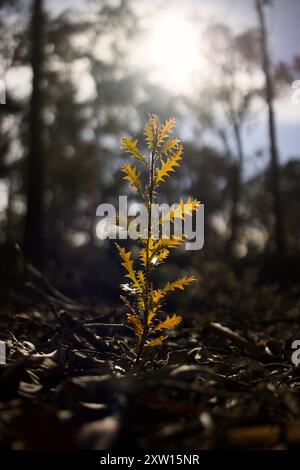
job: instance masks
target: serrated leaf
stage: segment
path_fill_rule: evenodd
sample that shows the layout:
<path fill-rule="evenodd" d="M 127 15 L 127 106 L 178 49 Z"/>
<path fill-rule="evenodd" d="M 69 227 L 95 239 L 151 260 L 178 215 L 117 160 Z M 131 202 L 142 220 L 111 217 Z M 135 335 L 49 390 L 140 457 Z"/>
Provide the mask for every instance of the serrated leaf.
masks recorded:
<path fill-rule="evenodd" d="M 172 152 L 177 149 L 180 143 L 180 141 L 178 138 L 172 137 L 165 142 L 160 151 L 161 154 L 165 155 Z"/>
<path fill-rule="evenodd" d="M 178 315 L 175 314 L 172 316 L 167 315 L 166 319 L 154 327 L 151 331 L 151 333 L 155 333 L 154 332 L 163 330 L 173 328 L 177 326 L 181 323 L 182 319 L 182 317 Z"/>
<path fill-rule="evenodd" d="M 141 287 L 137 279 L 136 273 L 135 272 L 133 268 L 133 260 L 131 259 L 131 255 L 132 255 L 130 251 L 128 253 L 124 248 L 120 247 L 116 242 L 116 246 L 123 261 L 122 266 L 126 269 L 128 274 L 124 276 L 127 277 L 133 282 L 133 286 L 140 290 L 141 290 Z"/>
<path fill-rule="evenodd" d="M 134 140 L 130 137 L 126 137 L 122 139 L 121 143 L 122 149 L 130 153 L 130 154 L 138 159 L 144 163 L 146 162 L 146 159 L 138 148 L 138 140 Z"/>
<path fill-rule="evenodd" d="M 181 145 L 176 152 L 172 155 L 168 157 L 166 161 L 162 160 L 161 161 L 161 166 L 160 168 L 156 168 L 154 182 L 155 186 L 156 185 L 161 182 L 165 180 L 163 179 L 171 175 L 170 174 L 170 173 L 175 171 L 175 168 L 180 166 L 179 162 L 182 158 L 183 147 Z"/>
<path fill-rule="evenodd" d="M 131 183 L 130 186 L 135 188 L 140 194 L 142 193 L 141 186 L 140 174 L 137 169 L 136 167 L 131 166 L 131 164 L 123 164 L 121 168 L 122 172 L 123 172 L 127 175 L 123 177 L 124 180 L 128 180 Z"/>
<path fill-rule="evenodd" d="M 150 310 L 149 314 L 148 315 L 148 325 L 150 325 L 157 314 L 157 307 L 156 309 Z"/>
<path fill-rule="evenodd" d="M 154 149 L 156 144 L 157 144 L 158 135 L 160 123 L 159 116 L 157 115 L 151 115 L 145 125 L 144 130 L 145 139 L 147 143 L 149 149 L 152 150 Z"/>
<path fill-rule="evenodd" d="M 169 253 L 169 249 L 178 247 L 179 245 L 183 243 L 183 239 L 179 238 L 174 237 L 168 238 L 162 238 L 157 240 L 151 239 L 149 240 L 148 249 L 149 263 L 155 265 L 165 260 Z M 140 251 L 140 259 L 144 267 L 146 267 L 147 261 L 147 248 L 143 247 Z"/>
<path fill-rule="evenodd" d="M 133 326 L 135 333 L 135 335 L 139 338 L 141 338 L 143 334 L 144 329 L 143 328 L 141 321 L 138 316 L 132 313 L 128 313 L 130 314 L 127 314 L 127 319 L 129 323 Z"/>
<path fill-rule="evenodd" d="M 165 294 L 163 293 L 161 289 L 156 289 L 158 290 L 152 290 L 150 294 L 150 308 L 148 316 L 148 325 L 150 325 L 155 317 L 159 311 L 161 307 L 161 300 L 163 300 Z"/>
<path fill-rule="evenodd" d="M 139 295 L 137 300 L 137 304 L 140 312 L 144 312 L 145 310 L 145 303 L 144 296 L 140 295 Z"/>
<path fill-rule="evenodd" d="M 158 251 L 165 248 L 169 249 L 178 247 L 178 246 L 182 244 L 184 240 L 182 238 L 178 238 L 178 237 L 173 236 L 170 238 L 161 238 L 156 242 L 155 246 L 155 250 Z"/>
<path fill-rule="evenodd" d="M 152 300 L 154 304 L 158 304 L 162 297 L 163 297 L 163 293 L 161 289 L 157 289 L 152 291 Z"/>
<path fill-rule="evenodd" d="M 165 222 L 169 221 L 174 222 L 174 219 L 179 219 L 183 220 L 187 216 L 191 216 L 193 212 L 194 211 L 198 210 L 200 203 L 197 199 L 193 200 L 190 197 L 185 204 L 181 198 L 179 204 L 175 204 L 171 207 L 169 211 L 161 215 L 159 223 L 162 224 Z"/>
<path fill-rule="evenodd" d="M 145 268 L 147 265 L 147 249 L 148 251 L 148 259 L 150 260 L 153 249 L 154 244 L 154 240 L 153 239 L 149 239 L 148 244 L 147 241 L 145 241 L 147 244 L 148 245 L 142 248 L 141 249 L 139 255 L 141 262 Z"/>
<path fill-rule="evenodd" d="M 164 124 L 160 126 L 158 138 L 158 145 L 159 145 L 168 137 L 172 130 L 175 125 L 175 121 L 176 122 L 174 118 L 170 118 L 166 120 Z"/>
<path fill-rule="evenodd" d="M 159 251 L 153 256 L 152 256 L 151 260 L 151 264 L 156 265 L 157 265 L 162 262 L 168 257 L 169 253 L 170 252 L 166 249 L 162 249 L 164 250 Z"/>
<path fill-rule="evenodd" d="M 147 347 L 153 347 L 159 344 L 164 341 L 167 337 L 168 336 L 164 336 L 162 335 L 158 337 L 153 339 L 146 344 Z"/>
<path fill-rule="evenodd" d="M 145 248 L 141 248 L 140 253 L 140 257 L 141 263 L 142 263 L 144 267 L 146 267 L 147 261 L 146 253 L 146 249 Z"/>
<path fill-rule="evenodd" d="M 139 270 L 138 273 L 138 278 L 143 289 L 145 288 L 145 277 L 143 271 Z"/>
<path fill-rule="evenodd" d="M 184 215 L 192 215 L 192 212 L 197 210 L 200 207 L 198 206 L 202 203 L 196 199 L 193 200 L 189 197 L 185 204 L 181 198 L 180 203 L 180 204 L 183 208 Z"/>
<path fill-rule="evenodd" d="M 150 263 L 153 255 L 155 252 L 155 248 L 156 240 L 155 240 L 152 238 L 148 240 L 145 240 L 146 246 L 140 249 L 140 259 L 144 267 L 148 266 L 147 265 L 147 249 L 148 251 L 148 259 Z"/>
<path fill-rule="evenodd" d="M 162 290 L 163 293 L 165 293 L 173 291 L 176 289 L 184 290 L 184 286 L 188 285 L 192 282 L 196 280 L 194 277 L 190 276 L 191 277 L 185 276 L 183 277 L 171 282 L 168 282 Z"/>

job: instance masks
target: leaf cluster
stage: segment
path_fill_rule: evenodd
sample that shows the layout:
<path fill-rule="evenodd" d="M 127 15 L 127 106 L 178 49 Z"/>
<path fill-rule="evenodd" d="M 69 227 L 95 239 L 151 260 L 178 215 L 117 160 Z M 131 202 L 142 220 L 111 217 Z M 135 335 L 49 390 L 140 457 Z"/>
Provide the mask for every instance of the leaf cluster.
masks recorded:
<path fill-rule="evenodd" d="M 185 276 L 173 281 L 169 282 L 162 288 L 154 288 L 152 279 L 152 275 L 157 266 L 166 261 L 171 250 L 180 247 L 184 242 L 184 234 L 180 237 L 173 235 L 166 237 L 154 235 L 150 221 L 146 234 L 143 238 L 139 238 L 139 267 L 137 268 L 130 252 L 116 244 L 126 274 L 127 282 L 121 286 L 128 296 L 120 296 L 128 310 L 127 320 L 134 330 L 138 345 L 137 361 L 139 360 L 145 348 L 156 346 L 167 338 L 167 331 L 181 324 L 182 318 L 179 314 L 164 315 L 163 308 L 167 295 L 177 289 L 181 290 L 195 280 L 193 277 Z M 172 117 L 162 124 L 158 115 L 150 115 L 144 129 L 144 134 L 148 156 L 140 149 L 138 140 L 128 137 L 123 138 L 121 142 L 123 150 L 129 153 L 134 161 L 122 165 L 122 171 L 125 175 L 124 178 L 141 198 L 148 211 L 148 220 L 152 221 L 152 206 L 158 194 L 159 187 L 180 165 L 183 153 L 183 147 L 178 138 L 171 135 L 176 121 Z M 200 202 L 189 198 L 185 203 L 181 197 L 178 204 L 174 205 L 159 217 L 158 224 L 160 228 L 165 222 L 174 223 L 175 219 L 184 219 L 198 209 Z M 142 174 L 146 175 L 146 183 L 143 185 Z"/>

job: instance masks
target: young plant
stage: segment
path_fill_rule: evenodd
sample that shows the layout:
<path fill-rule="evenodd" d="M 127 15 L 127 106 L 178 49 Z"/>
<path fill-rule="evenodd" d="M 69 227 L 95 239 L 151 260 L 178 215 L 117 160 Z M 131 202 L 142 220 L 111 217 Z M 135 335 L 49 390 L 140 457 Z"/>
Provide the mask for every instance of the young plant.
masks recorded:
<path fill-rule="evenodd" d="M 138 147 L 138 140 L 127 138 L 122 138 L 122 149 L 129 153 L 135 160 L 138 166 L 133 165 L 130 163 L 122 165 L 122 170 L 125 174 L 124 179 L 129 181 L 130 186 L 134 188 L 143 203 L 147 217 L 147 221 L 145 229 L 139 240 L 140 246 L 139 256 L 140 266 L 138 270 L 135 269 L 132 253 L 116 244 L 129 282 L 122 286 L 129 296 L 120 296 L 128 310 L 127 317 L 129 324 L 133 327 L 137 341 L 137 357 L 135 361 L 139 362 L 145 349 L 159 344 L 167 338 L 165 333 L 170 329 L 179 325 L 183 319 L 177 314 L 163 315 L 162 308 L 168 294 L 177 289 L 182 289 L 196 279 L 192 277 L 185 276 L 168 283 L 162 288 L 153 288 L 153 272 L 157 266 L 165 261 L 169 254 L 170 249 L 178 248 L 184 241 L 184 234 L 178 235 L 174 234 L 162 235 L 161 230 L 165 223 L 174 224 L 176 219 L 184 221 L 186 216 L 191 216 L 197 209 L 201 202 L 189 198 L 185 204 L 181 198 L 179 204 L 173 206 L 167 211 L 155 218 L 153 208 L 160 186 L 180 164 L 182 158 L 183 148 L 178 138 L 170 136 L 175 123 L 175 119 L 169 119 L 162 123 L 157 115 L 151 115 L 144 128 L 145 140 L 150 154 L 147 158 Z M 159 228 L 158 233 L 154 228 L 154 224 Z"/>

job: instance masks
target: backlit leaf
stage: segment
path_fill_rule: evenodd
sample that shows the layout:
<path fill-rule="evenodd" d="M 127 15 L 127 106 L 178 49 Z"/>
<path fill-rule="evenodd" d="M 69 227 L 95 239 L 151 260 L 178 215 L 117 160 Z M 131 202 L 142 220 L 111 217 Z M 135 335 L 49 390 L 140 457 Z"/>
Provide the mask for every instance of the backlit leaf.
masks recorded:
<path fill-rule="evenodd" d="M 151 264 L 156 265 L 162 262 L 168 257 L 169 253 L 170 252 L 166 249 L 164 249 L 160 251 L 151 258 Z"/>
<path fill-rule="evenodd" d="M 136 167 L 131 166 L 131 164 L 123 164 L 121 168 L 122 172 L 123 172 L 127 175 L 122 179 L 127 180 L 131 183 L 130 186 L 135 188 L 140 194 L 142 193 L 141 186 L 140 174 L 137 169 Z"/>
<path fill-rule="evenodd" d="M 153 239 L 150 239 L 148 245 L 148 253 L 149 263 L 153 264 L 157 264 L 162 261 L 167 257 L 169 253 L 168 249 L 175 248 L 179 245 L 183 243 L 183 239 L 181 239 L 174 237 L 169 238 L 162 238 L 157 240 Z M 144 267 L 146 267 L 147 261 L 147 246 L 140 249 L 140 259 Z"/>
<path fill-rule="evenodd" d="M 129 323 L 133 326 L 135 333 L 135 335 L 139 338 L 141 338 L 143 334 L 143 327 L 141 321 L 137 315 L 130 313 L 128 314 L 127 315 L 127 319 Z"/>
<path fill-rule="evenodd" d="M 166 161 L 162 160 L 161 161 L 161 166 L 160 168 L 156 168 L 154 182 L 155 186 L 156 185 L 161 182 L 164 181 L 164 178 L 169 176 L 170 173 L 175 171 L 175 168 L 180 166 L 179 163 L 182 157 L 183 148 L 181 145 L 176 152 L 176 153 L 168 157 Z"/>
<path fill-rule="evenodd" d="M 176 149 L 176 151 L 180 143 L 180 141 L 178 138 L 172 137 L 165 142 L 160 151 L 160 153 L 165 155 L 170 153 Z"/>
<path fill-rule="evenodd" d="M 170 238 L 161 238 L 155 242 L 155 252 L 156 252 L 162 249 L 167 248 L 167 249 L 176 248 L 177 246 L 182 244 L 184 240 L 182 238 L 178 238 L 178 237 L 173 236 Z"/>
<path fill-rule="evenodd" d="M 128 277 L 133 282 L 133 286 L 141 290 L 141 287 L 137 279 L 136 274 L 133 268 L 133 261 L 131 258 L 131 252 L 126 252 L 126 250 L 125 249 L 121 247 L 116 243 L 117 248 L 121 257 L 123 261 L 122 266 L 126 269 L 128 274 L 124 277 Z"/>
<path fill-rule="evenodd" d="M 158 145 L 159 145 L 168 137 L 172 130 L 175 124 L 175 119 L 173 118 L 169 118 L 171 119 L 166 120 L 164 124 L 162 125 L 161 126 L 159 130 L 158 141 Z"/>
<path fill-rule="evenodd" d="M 167 315 L 166 319 L 158 324 L 156 327 L 151 330 L 152 333 L 157 331 L 161 331 L 161 330 L 173 328 L 177 326 L 181 323 L 182 319 L 182 317 L 178 315 L 175 314 L 172 316 Z"/>
<path fill-rule="evenodd" d="M 184 220 L 185 216 L 191 216 L 194 210 L 195 212 L 199 207 L 200 203 L 201 202 L 196 199 L 192 200 L 190 197 L 185 204 L 181 198 L 179 204 L 174 204 L 170 209 L 168 212 L 162 214 L 160 218 L 160 224 L 164 224 L 162 223 L 169 221 L 173 222 L 175 218 L 176 219 L 179 219 Z"/>
<path fill-rule="evenodd" d="M 164 341 L 164 340 L 168 337 L 167 336 L 163 336 L 163 335 L 153 339 L 146 344 L 147 347 L 153 347 L 159 344 Z"/>
<path fill-rule="evenodd" d="M 138 273 L 138 277 L 140 284 L 144 290 L 145 286 L 145 277 L 143 271 L 139 270 Z"/>
<path fill-rule="evenodd" d="M 145 158 L 141 152 L 138 148 L 138 140 L 134 140 L 130 137 L 126 137 L 122 139 L 121 143 L 122 145 L 122 149 L 123 149 L 128 152 L 133 156 L 137 158 L 141 161 L 144 162 L 146 161 Z"/>
<path fill-rule="evenodd" d="M 176 289 L 184 290 L 184 286 L 188 285 L 192 282 L 196 280 L 193 276 L 190 277 L 185 276 L 183 277 L 171 282 L 168 282 L 162 290 L 163 293 L 167 293 L 168 292 L 173 291 Z"/>
<path fill-rule="evenodd" d="M 159 311 L 161 307 L 161 302 L 163 299 L 165 294 L 163 293 L 161 289 L 156 289 L 158 290 L 152 290 L 150 294 L 150 310 L 148 316 L 148 325 L 150 325 L 156 316 Z"/>
<path fill-rule="evenodd" d="M 144 128 L 144 131 L 145 139 L 150 150 L 154 150 L 154 149 L 157 144 L 158 134 L 159 130 L 160 122 L 158 115 L 151 115 L 148 120 Z"/>

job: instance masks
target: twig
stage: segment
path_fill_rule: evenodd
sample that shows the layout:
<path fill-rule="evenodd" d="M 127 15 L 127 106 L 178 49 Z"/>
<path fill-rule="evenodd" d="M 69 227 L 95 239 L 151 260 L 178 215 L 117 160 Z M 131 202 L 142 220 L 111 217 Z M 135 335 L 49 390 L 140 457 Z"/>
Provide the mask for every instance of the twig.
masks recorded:
<path fill-rule="evenodd" d="M 90 328 L 94 328 L 101 327 L 101 326 L 109 328 L 109 327 L 120 328 L 126 328 L 130 330 L 130 331 L 134 331 L 134 329 L 127 325 L 124 325 L 124 323 L 103 323 L 93 322 L 91 319 L 91 324 L 89 320 L 84 322 L 81 324 L 85 325 Z"/>
<path fill-rule="evenodd" d="M 80 311 L 99 313 L 97 310 L 94 310 L 87 306 L 78 302 L 77 302 L 66 296 L 56 289 L 50 282 L 45 275 L 44 275 L 34 266 L 26 259 L 21 249 L 17 243 L 16 245 L 16 250 L 20 256 L 22 260 L 24 268 L 27 274 L 29 279 L 35 279 L 40 281 L 48 291 L 48 293 L 44 292 L 41 288 L 37 287 L 34 283 L 30 281 L 29 285 L 34 288 L 35 288 L 44 294 L 44 296 L 48 297 L 51 302 L 55 302 L 61 306 L 69 310 L 81 312 Z"/>
<path fill-rule="evenodd" d="M 256 344 L 251 342 L 237 333 L 233 331 L 229 328 L 224 326 L 219 323 L 212 322 L 208 327 L 209 330 L 216 334 L 225 338 L 229 340 L 236 346 L 246 351 L 250 355 L 256 358 L 261 359 L 266 359 L 266 355 Z"/>

